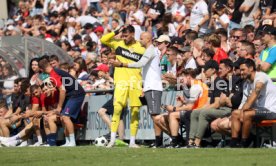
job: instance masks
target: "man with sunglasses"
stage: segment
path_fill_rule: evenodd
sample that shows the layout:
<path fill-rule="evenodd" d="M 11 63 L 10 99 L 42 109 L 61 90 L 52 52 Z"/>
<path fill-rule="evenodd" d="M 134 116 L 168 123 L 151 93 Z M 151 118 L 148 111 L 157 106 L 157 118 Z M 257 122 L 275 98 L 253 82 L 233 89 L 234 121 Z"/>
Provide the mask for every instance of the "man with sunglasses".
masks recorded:
<path fill-rule="evenodd" d="M 257 67 L 262 71 L 267 73 L 268 74 L 270 78 L 276 78 L 276 55 L 275 57 L 276 51 L 276 29 L 275 27 L 268 25 L 264 25 L 261 30 L 262 37 L 262 41 L 266 46 L 267 44 L 267 48 L 264 50 L 262 52 L 259 59 L 256 60 Z"/>
<path fill-rule="evenodd" d="M 114 90 L 114 103 L 113 101 L 114 109 L 114 113 L 112 118 L 111 129 L 111 138 L 109 143 L 107 147 L 110 148 L 114 146 L 116 139 L 116 135 L 118 128 L 120 120 L 120 116 L 124 107 L 126 106 L 128 98 L 130 101 L 129 105 L 131 109 L 130 140 L 129 148 L 138 148 L 139 146 L 135 144 L 135 138 L 138 130 L 139 116 L 138 118 L 139 110 L 140 106 L 142 105 L 139 98 L 142 94 L 142 84 L 141 68 L 135 69 L 124 68 L 123 65 L 125 63 L 129 63 L 138 62 L 142 57 L 145 51 L 145 49 L 140 42 L 136 41 L 134 37 L 135 31 L 134 27 L 131 25 L 123 26 L 119 29 L 113 32 L 109 33 L 105 35 L 101 38 L 101 43 L 110 47 L 115 50 L 116 55 L 116 59 L 122 62 L 119 67 L 115 67 L 114 78 L 115 89 Z M 116 34 L 117 35 L 121 33 L 121 39 L 115 39 Z"/>

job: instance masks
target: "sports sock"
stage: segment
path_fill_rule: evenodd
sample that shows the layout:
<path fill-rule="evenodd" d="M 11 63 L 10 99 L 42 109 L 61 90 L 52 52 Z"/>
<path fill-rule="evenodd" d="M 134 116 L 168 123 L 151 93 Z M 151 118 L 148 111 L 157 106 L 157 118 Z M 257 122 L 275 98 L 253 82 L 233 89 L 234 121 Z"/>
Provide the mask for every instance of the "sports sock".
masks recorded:
<path fill-rule="evenodd" d="M 114 105 L 114 112 L 112 117 L 111 128 L 111 132 L 116 133 L 118 130 L 119 125 L 120 121 L 120 118 L 123 107 L 121 105 L 117 104 L 118 105 Z M 114 140 L 115 142 L 115 139 Z"/>
<path fill-rule="evenodd" d="M 54 133 L 52 133 L 47 136 L 49 136 L 49 140 L 48 144 L 51 146 L 56 146 L 56 135 L 58 134 Z"/>
<path fill-rule="evenodd" d="M 17 140 L 21 139 L 19 134 L 18 134 L 14 136 L 9 138 L 9 140 Z"/>
<path fill-rule="evenodd" d="M 230 147 L 237 147 L 237 146 L 239 139 L 240 138 L 231 138 Z"/>
<path fill-rule="evenodd" d="M 65 142 L 66 140 L 65 144 L 69 144 L 70 143 L 70 139 L 69 136 L 67 137 L 65 137 Z"/>
<path fill-rule="evenodd" d="M 163 142 L 163 140 L 162 136 L 157 136 L 156 135 L 155 140 L 156 147 L 162 146 Z"/>
<path fill-rule="evenodd" d="M 70 145 L 71 144 L 76 144 L 75 139 L 75 137 L 74 132 L 73 134 L 69 134 Z"/>
<path fill-rule="evenodd" d="M 131 116 L 130 131 L 130 136 L 134 136 L 134 138 L 137 134 L 139 122 L 139 107 L 131 107 Z"/>
<path fill-rule="evenodd" d="M 136 144 L 135 143 L 135 136 L 131 136 L 130 139 L 130 145 Z"/>
<path fill-rule="evenodd" d="M 248 148 L 251 142 L 249 139 L 242 139 L 241 142 L 242 147 L 244 148 Z"/>
<path fill-rule="evenodd" d="M 38 141 L 41 145 L 43 142 L 42 137 L 41 136 L 37 136 Z"/>
<path fill-rule="evenodd" d="M 111 132 L 111 135 L 110 142 L 115 143 L 116 137 L 116 132 Z"/>
<path fill-rule="evenodd" d="M 177 146 L 178 142 L 178 136 L 171 136 L 172 140 L 172 146 Z"/>

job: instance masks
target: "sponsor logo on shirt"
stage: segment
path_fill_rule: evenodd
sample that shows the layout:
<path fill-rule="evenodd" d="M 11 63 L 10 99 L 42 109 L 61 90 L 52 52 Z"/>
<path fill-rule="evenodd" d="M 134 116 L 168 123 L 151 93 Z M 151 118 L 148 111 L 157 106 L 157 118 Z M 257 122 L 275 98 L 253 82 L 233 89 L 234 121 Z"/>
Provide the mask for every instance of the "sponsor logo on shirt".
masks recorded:
<path fill-rule="evenodd" d="M 120 47 L 118 47 L 115 52 L 116 52 L 116 55 L 119 55 L 127 59 L 133 60 L 133 61 L 137 62 L 141 59 L 142 55 L 143 54 L 139 54 L 132 51 L 134 50 L 128 50 L 124 48 Z"/>

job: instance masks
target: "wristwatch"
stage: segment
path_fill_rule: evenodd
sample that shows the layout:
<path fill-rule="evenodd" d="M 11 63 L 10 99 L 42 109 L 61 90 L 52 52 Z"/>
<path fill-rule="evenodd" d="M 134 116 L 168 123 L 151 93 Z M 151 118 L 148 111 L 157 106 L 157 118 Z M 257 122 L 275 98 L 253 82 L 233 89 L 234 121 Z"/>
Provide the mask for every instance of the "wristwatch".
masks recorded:
<path fill-rule="evenodd" d="M 173 112 L 176 112 L 176 107 L 173 107 Z"/>
<path fill-rule="evenodd" d="M 122 64 L 121 62 L 120 67 L 123 67 L 123 63 Z"/>

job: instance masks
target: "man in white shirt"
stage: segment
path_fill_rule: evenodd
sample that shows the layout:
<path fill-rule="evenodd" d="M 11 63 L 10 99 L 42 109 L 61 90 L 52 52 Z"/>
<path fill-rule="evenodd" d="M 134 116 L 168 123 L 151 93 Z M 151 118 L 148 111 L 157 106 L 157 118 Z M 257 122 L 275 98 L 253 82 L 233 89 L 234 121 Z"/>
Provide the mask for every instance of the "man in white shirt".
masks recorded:
<path fill-rule="evenodd" d="M 190 47 L 182 47 L 184 48 L 180 48 L 179 50 L 183 55 L 183 59 L 185 63 L 184 64 L 184 69 L 189 69 L 187 68 L 196 69 L 197 67 L 197 65 L 195 60 L 192 54 L 191 49 Z"/>
<path fill-rule="evenodd" d="M 254 61 L 250 59 L 247 59 L 241 63 L 240 68 L 241 73 L 241 77 L 247 81 L 244 83 L 243 94 L 243 98 L 239 109 L 232 112 L 231 122 L 232 126 L 232 138 L 230 146 L 233 147 L 237 147 L 238 139 L 240 131 L 242 131 L 242 141 L 241 143 L 243 147 L 247 147 L 250 145 L 249 136 L 251 127 L 254 121 L 259 122 L 263 120 L 267 120 L 276 119 L 276 87 L 271 80 L 268 75 L 262 72 L 256 72 L 256 66 Z"/>
<path fill-rule="evenodd" d="M 192 9 L 190 19 L 190 26 L 192 30 L 199 32 L 199 36 L 200 35 L 206 34 L 208 29 L 208 25 L 209 15 L 208 6 L 204 0 L 196 0 L 196 2 Z"/>
<path fill-rule="evenodd" d="M 161 76 L 161 72 L 159 56 L 157 50 L 158 49 L 154 47 L 152 43 L 152 34 L 148 32 L 143 32 L 141 35 L 140 40 L 141 44 L 147 49 L 141 59 L 137 62 L 136 63 L 124 64 L 120 62 L 116 62 L 112 61 L 113 65 L 117 67 L 140 68 L 143 67 L 143 91 L 147 102 L 148 110 L 154 122 L 156 121 L 155 117 L 161 113 L 161 98 L 163 89 L 162 84 Z M 155 131 L 156 139 L 156 146 L 161 146 L 162 144 L 162 140 L 161 131 L 159 127 L 155 125 L 154 127 Z"/>

